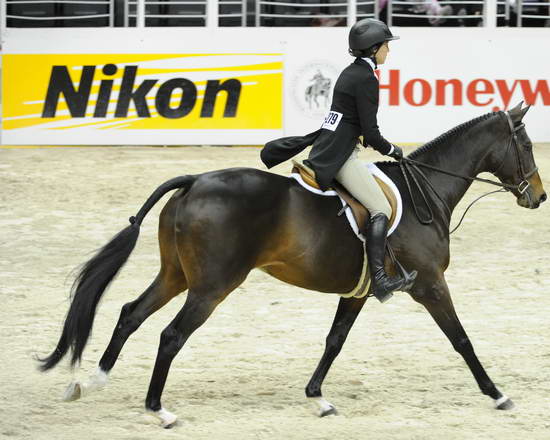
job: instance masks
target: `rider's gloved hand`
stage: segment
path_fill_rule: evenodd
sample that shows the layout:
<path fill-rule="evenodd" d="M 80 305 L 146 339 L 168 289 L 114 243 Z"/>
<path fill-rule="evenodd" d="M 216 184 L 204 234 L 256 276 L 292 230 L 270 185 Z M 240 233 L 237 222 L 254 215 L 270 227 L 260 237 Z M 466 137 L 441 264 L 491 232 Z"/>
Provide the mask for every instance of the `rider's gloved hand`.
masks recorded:
<path fill-rule="evenodd" d="M 398 146 L 394 144 L 392 144 L 393 148 L 393 151 L 387 155 L 398 161 L 400 161 L 403 157 L 403 150 Z"/>

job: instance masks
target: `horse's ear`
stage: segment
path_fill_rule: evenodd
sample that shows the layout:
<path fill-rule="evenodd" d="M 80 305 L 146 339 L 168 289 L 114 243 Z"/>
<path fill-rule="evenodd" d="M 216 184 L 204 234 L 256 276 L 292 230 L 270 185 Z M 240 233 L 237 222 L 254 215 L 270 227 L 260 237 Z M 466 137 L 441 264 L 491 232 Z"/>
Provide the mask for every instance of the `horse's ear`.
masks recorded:
<path fill-rule="evenodd" d="M 527 112 L 531 107 L 531 105 L 526 105 L 528 106 L 524 108 L 521 110 L 521 114 L 520 119 L 521 121 Z"/>
<path fill-rule="evenodd" d="M 510 110 L 510 113 L 515 115 L 520 113 L 524 101 L 520 101 L 517 105 Z"/>
<path fill-rule="evenodd" d="M 523 101 L 520 101 L 518 105 L 517 105 L 508 111 L 512 119 L 515 124 L 520 122 L 522 117 L 522 109 Z"/>

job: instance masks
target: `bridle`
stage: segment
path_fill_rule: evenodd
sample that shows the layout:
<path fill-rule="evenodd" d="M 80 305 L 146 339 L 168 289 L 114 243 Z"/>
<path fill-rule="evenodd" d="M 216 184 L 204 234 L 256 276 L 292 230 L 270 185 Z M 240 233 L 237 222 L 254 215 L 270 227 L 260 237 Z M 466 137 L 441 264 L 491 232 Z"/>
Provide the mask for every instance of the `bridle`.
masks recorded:
<path fill-rule="evenodd" d="M 523 195 L 531 184 L 526 180 L 538 171 L 538 167 L 535 166 L 531 171 L 525 173 L 525 167 L 521 155 L 517 133 L 526 126 L 522 123 L 515 127 L 509 112 L 505 112 L 510 132 L 510 139 L 501 163 L 496 170 L 491 173 L 495 175 L 501 170 L 509 153 L 510 147 L 514 146 L 517 165 L 521 180 L 518 184 L 509 184 L 487 179 L 463 175 L 446 170 L 411 159 L 404 157 L 398 162 L 409 192 L 417 218 L 423 224 L 427 225 L 432 223 L 434 218 L 430 204 L 417 178 L 418 175 L 425 181 L 427 185 L 443 205 L 450 221 L 451 215 L 451 211 L 447 204 L 439 194 L 427 177 L 418 167 L 421 167 L 466 180 L 486 183 L 500 187 L 499 190 L 489 192 L 476 199 L 469 205 L 459 223 L 449 234 L 453 233 L 460 225 L 466 214 L 472 205 L 485 196 L 498 192 L 516 190 Z M 422 196 L 423 202 L 428 211 L 428 217 L 422 217 L 415 201 L 409 177 L 413 181 L 418 193 Z M 529 198 L 529 192 L 525 195 Z"/>
<path fill-rule="evenodd" d="M 534 169 L 526 173 L 523 161 L 522 161 L 519 143 L 517 136 L 518 132 L 526 126 L 522 123 L 515 127 L 511 118 L 509 112 L 505 112 L 511 133 L 510 140 L 502 161 L 499 167 L 492 174 L 496 175 L 501 170 L 512 144 L 515 146 L 515 151 L 518 167 L 522 181 L 517 185 L 513 185 L 503 184 L 503 187 L 511 189 L 516 189 L 520 194 L 524 194 L 530 184 L 527 179 L 533 175 L 539 170 L 535 165 Z"/>

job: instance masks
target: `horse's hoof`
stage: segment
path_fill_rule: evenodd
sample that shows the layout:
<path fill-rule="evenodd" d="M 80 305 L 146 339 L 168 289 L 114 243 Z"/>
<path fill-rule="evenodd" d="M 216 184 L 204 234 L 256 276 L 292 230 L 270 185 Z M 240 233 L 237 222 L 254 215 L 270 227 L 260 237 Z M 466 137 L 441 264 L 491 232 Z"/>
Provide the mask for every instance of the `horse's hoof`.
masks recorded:
<path fill-rule="evenodd" d="M 332 415 L 338 415 L 338 413 L 335 407 L 333 406 L 330 407 L 332 408 L 320 411 L 319 417 L 324 417 Z"/>
<path fill-rule="evenodd" d="M 338 415 L 336 408 L 329 402 L 322 397 L 313 397 L 309 398 L 315 405 L 318 409 L 318 417 L 324 417 L 332 415 Z"/>
<path fill-rule="evenodd" d="M 495 408 L 498 410 L 512 410 L 515 406 L 515 405 L 511 399 L 507 398 L 502 402 L 498 403 L 498 400 L 495 404 Z"/>
<path fill-rule="evenodd" d="M 67 402 L 74 401 L 80 399 L 82 396 L 82 390 L 81 386 L 79 382 L 73 381 L 68 386 L 65 391 L 63 395 L 63 400 Z"/>
<path fill-rule="evenodd" d="M 148 410 L 151 414 L 158 418 L 161 422 L 161 426 L 165 429 L 170 429 L 177 425 L 177 416 L 174 414 L 168 411 L 163 408 L 159 409 L 161 410 L 155 411 Z"/>

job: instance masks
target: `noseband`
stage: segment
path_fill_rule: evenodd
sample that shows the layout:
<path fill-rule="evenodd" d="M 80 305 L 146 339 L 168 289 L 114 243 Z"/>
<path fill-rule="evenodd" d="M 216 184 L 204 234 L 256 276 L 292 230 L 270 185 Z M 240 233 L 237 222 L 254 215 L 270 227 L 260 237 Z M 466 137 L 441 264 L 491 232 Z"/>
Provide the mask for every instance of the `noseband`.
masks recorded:
<path fill-rule="evenodd" d="M 483 197 L 495 192 L 516 190 L 523 195 L 531 184 L 526 180 L 538 171 L 538 166 L 526 173 L 524 165 L 521 156 L 519 142 L 516 134 L 526 126 L 522 123 L 515 127 L 509 112 L 505 112 L 511 135 L 509 142 L 501 163 L 497 169 L 492 174 L 498 173 L 504 165 L 508 152 L 513 144 L 519 172 L 521 179 L 520 184 L 511 184 L 499 182 L 493 180 L 463 175 L 455 173 L 405 157 L 400 160 L 399 165 L 409 192 L 417 218 L 423 224 L 427 225 L 433 223 L 433 212 L 429 202 L 416 177 L 418 175 L 425 181 L 427 185 L 442 203 L 447 213 L 449 220 L 451 219 L 451 211 L 447 204 L 440 195 L 419 167 L 427 168 L 441 173 L 471 181 L 478 181 L 500 187 L 502 189 L 487 193 L 475 200 L 466 210 L 464 215 L 473 204 Z M 428 211 L 428 218 L 421 216 L 414 198 L 411 185 L 409 179 L 409 175 L 412 180 L 418 192 L 422 196 L 423 202 Z M 460 225 L 464 216 L 463 216 L 458 225 L 450 233 L 454 232 Z"/>

